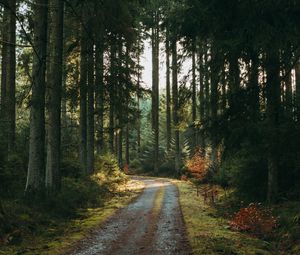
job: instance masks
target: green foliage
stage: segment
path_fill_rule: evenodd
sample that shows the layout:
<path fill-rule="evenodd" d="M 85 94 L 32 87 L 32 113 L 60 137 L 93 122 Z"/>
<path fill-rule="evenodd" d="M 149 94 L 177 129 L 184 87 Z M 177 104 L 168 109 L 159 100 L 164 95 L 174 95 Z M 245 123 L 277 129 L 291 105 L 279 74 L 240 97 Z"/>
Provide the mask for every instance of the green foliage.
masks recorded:
<path fill-rule="evenodd" d="M 223 163 L 220 172 L 217 177 L 218 183 L 226 186 L 228 182 L 232 186 L 236 188 L 236 191 L 239 197 L 242 199 L 250 201 L 264 201 L 265 199 L 267 184 L 267 163 L 264 155 L 256 151 L 251 150 L 241 150 Z"/>
<path fill-rule="evenodd" d="M 82 168 L 80 164 L 81 163 L 77 161 L 69 158 L 65 158 L 61 163 L 61 175 L 64 177 L 79 178 L 81 175 L 82 177 Z"/>
<path fill-rule="evenodd" d="M 131 159 L 129 167 L 130 171 L 136 172 L 140 172 L 142 170 L 142 166 L 141 161 L 137 158 L 136 158 L 132 160 Z"/>

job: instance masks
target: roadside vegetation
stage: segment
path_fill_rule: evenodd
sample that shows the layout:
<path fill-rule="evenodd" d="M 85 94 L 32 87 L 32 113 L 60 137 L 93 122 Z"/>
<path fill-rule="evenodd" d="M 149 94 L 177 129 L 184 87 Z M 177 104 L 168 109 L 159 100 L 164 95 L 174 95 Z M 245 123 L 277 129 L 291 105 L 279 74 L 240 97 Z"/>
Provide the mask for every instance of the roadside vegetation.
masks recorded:
<path fill-rule="evenodd" d="M 69 177 L 63 177 L 62 181 L 63 185 L 62 191 L 59 195 L 51 197 L 46 200 L 41 196 L 37 201 L 24 200 L 22 196 L 2 200 L 2 212 L 0 220 L 1 225 L 0 254 L 10 255 L 17 254 L 26 254 L 30 255 L 45 254 L 49 254 L 53 255 L 62 253 L 86 236 L 95 228 L 99 226 L 119 209 L 125 206 L 141 192 L 144 186 L 141 182 L 130 180 L 119 168 L 115 159 L 107 155 L 96 160 L 96 170 L 94 174 L 88 177 L 83 178 Z"/>

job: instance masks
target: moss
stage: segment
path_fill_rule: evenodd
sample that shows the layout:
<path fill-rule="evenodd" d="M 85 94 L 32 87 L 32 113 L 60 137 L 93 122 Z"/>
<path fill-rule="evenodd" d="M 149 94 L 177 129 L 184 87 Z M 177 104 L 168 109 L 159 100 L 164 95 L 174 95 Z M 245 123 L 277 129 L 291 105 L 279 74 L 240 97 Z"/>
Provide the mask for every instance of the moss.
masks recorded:
<path fill-rule="evenodd" d="M 180 193 L 180 202 L 187 229 L 188 237 L 192 247 L 194 254 L 203 254 L 208 255 L 212 254 L 241 255 L 272 255 L 276 254 L 270 245 L 263 241 L 242 233 L 231 231 L 228 226 L 227 221 L 223 218 L 216 216 L 216 212 L 214 208 L 204 203 L 203 198 L 196 196 L 196 192 L 192 186 L 185 182 L 176 182 Z M 194 195 L 193 199 L 190 197 Z"/>

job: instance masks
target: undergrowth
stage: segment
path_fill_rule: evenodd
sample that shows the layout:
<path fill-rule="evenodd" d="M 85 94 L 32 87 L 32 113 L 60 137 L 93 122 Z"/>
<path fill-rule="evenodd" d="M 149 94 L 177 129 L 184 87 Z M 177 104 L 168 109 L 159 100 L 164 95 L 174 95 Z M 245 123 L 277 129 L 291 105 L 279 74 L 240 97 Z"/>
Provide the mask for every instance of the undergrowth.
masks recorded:
<path fill-rule="evenodd" d="M 33 203 L 20 196 L 13 199 L 2 199 L 3 214 L 0 212 L 0 254 L 10 255 L 11 254 L 59 254 L 63 248 L 78 240 L 83 237 L 84 233 L 94 226 L 99 224 L 113 213 L 114 211 L 128 203 L 132 198 L 140 192 L 140 189 L 135 189 L 136 185 L 127 185 L 128 179 L 126 175 L 119 169 L 115 160 L 109 154 L 98 159 L 96 165 L 95 175 L 77 178 L 75 177 L 63 177 L 62 182 L 62 188 L 60 193 L 54 196 L 42 200 L 38 203 Z"/>

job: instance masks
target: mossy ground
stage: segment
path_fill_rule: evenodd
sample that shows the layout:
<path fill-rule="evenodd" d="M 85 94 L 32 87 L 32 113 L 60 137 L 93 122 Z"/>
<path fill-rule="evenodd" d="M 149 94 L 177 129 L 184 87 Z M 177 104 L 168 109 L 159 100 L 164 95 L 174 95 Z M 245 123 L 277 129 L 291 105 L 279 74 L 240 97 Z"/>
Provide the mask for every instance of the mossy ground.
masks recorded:
<path fill-rule="evenodd" d="M 188 237 L 194 254 L 213 255 L 219 254 L 226 255 L 273 255 L 277 254 L 272 244 L 243 233 L 235 232 L 229 229 L 228 220 L 217 216 L 216 209 L 204 202 L 202 197 L 197 197 L 195 188 L 187 182 L 181 182 L 179 181 L 174 183 L 176 183 L 179 189 L 180 195 L 180 202 L 183 215 L 187 230 Z"/>
<path fill-rule="evenodd" d="M 114 196 L 107 197 L 102 206 L 83 209 L 79 209 L 75 217 L 68 218 L 62 217 L 55 217 L 46 213 L 42 216 L 30 211 L 31 208 L 24 209 L 24 205 L 20 206 L 24 212 L 17 215 L 21 221 L 29 226 L 34 226 L 34 230 L 22 233 L 21 240 L 16 239 L 13 243 L 0 245 L 0 254 L 11 255 L 15 254 L 34 255 L 56 255 L 61 254 L 70 247 L 90 233 L 92 230 L 102 224 L 102 223 L 119 209 L 125 206 L 141 192 L 143 188 L 143 183 L 136 181 L 130 181 L 125 185 L 119 186 L 118 191 Z M 21 233 L 24 226 L 19 226 Z M 37 218 L 31 218 L 32 214 Z"/>

